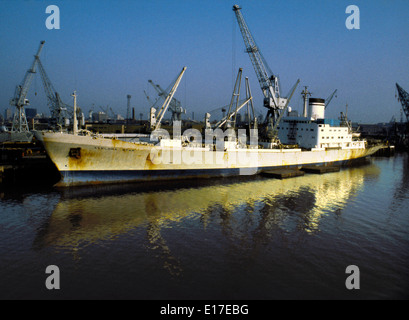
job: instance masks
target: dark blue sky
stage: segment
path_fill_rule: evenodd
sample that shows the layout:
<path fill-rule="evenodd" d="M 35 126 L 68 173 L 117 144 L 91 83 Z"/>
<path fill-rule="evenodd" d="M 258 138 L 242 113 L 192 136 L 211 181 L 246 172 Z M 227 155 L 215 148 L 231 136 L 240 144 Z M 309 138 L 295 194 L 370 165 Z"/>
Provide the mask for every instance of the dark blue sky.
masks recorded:
<path fill-rule="evenodd" d="M 301 90 L 306 84 L 315 97 L 327 98 L 336 88 L 339 92 L 327 109 L 327 116 L 337 118 L 348 102 L 348 114 L 352 120 L 366 123 L 387 122 L 394 116 L 399 120 L 401 108 L 395 97 L 396 81 L 409 92 L 409 0 L 396 1 L 376 0 L 355 1 L 235 0 L 166 0 L 0 0 L 0 109 L 2 115 L 14 93 L 15 86 L 21 82 L 32 61 L 41 40 L 46 40 L 41 59 L 51 81 L 65 103 L 72 104 L 71 92 L 77 90 L 78 103 L 86 112 L 94 105 L 94 111 L 100 111 L 99 106 L 110 106 L 116 112 L 126 115 L 127 94 L 132 94 L 131 105 L 146 117 L 149 107 L 144 90 L 153 98 L 156 94 L 148 82 L 149 78 L 166 89 L 185 65 L 187 69 L 176 96 L 188 110 L 189 117 L 193 111 L 197 120 L 206 112 L 229 103 L 238 69 L 243 67 L 243 75 L 249 77 L 256 108 L 265 114 L 262 104 L 262 94 L 248 55 L 244 51 L 244 44 L 232 8 L 235 3 L 240 4 L 245 19 L 271 70 L 280 76 L 281 91 L 285 96 L 299 77 L 301 82 L 291 104 L 294 109 L 302 110 Z M 33 81 L 29 95 L 32 107 L 49 114 L 40 76 Z M 352 3 L 360 8 L 360 30 L 348 30 L 344 24 L 348 16 L 344 9 Z M 60 10 L 60 30 L 47 30 L 45 23 L 48 16 L 45 12 L 47 5 L 57 5 Z"/>

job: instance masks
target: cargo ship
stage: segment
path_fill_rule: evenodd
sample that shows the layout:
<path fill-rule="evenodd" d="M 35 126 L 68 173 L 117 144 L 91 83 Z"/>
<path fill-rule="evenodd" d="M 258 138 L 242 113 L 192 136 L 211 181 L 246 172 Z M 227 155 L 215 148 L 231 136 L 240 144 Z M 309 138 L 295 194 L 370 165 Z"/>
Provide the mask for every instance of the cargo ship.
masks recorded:
<path fill-rule="evenodd" d="M 77 135 L 55 132 L 36 132 L 36 137 L 42 141 L 49 156 L 61 174 L 61 179 L 55 186 L 69 186 L 108 183 L 118 183 L 189 178 L 202 178 L 256 174 L 276 168 L 300 168 L 307 165 L 348 165 L 356 161 L 371 155 L 382 147 L 378 146 L 367 148 L 365 141 L 357 141 L 343 142 L 343 146 L 334 148 L 320 147 L 304 150 L 300 148 L 270 148 L 266 149 L 241 147 L 237 142 L 225 141 L 224 150 L 214 150 L 214 146 L 192 146 L 182 143 L 182 139 L 163 139 L 157 144 L 142 142 L 130 142 L 93 135 Z M 344 134 L 346 139 L 351 135 Z"/>
<path fill-rule="evenodd" d="M 371 155 L 381 148 L 381 145 L 368 146 L 368 142 L 354 134 L 348 123 L 333 119 L 324 119 L 325 100 L 310 98 L 306 117 L 294 115 L 294 111 L 288 110 L 277 127 L 278 139 L 258 140 L 257 130 L 252 130 L 253 135 L 244 138 L 228 127 L 224 130 L 207 129 L 205 138 L 201 139 L 199 130 L 190 129 L 178 134 L 178 127 L 174 128 L 173 137 L 168 136 L 164 130 L 153 130 L 151 134 L 129 137 L 111 135 L 105 136 L 82 130 L 75 130 L 71 133 L 39 131 L 34 133 L 36 138 L 42 142 L 47 153 L 61 174 L 61 180 L 55 185 L 60 187 L 108 183 L 119 183 L 194 178 L 204 178 L 259 174 L 265 171 L 280 168 L 301 168 L 308 165 L 339 166 L 349 165 Z"/>
<path fill-rule="evenodd" d="M 150 114 L 151 134 L 146 137 L 105 136 L 80 130 L 76 127 L 75 94 L 74 95 L 74 125 L 72 134 L 59 132 L 35 132 L 36 138 L 42 142 L 49 156 L 61 174 L 61 179 L 56 186 L 69 186 L 108 183 L 118 183 L 189 178 L 202 178 L 244 175 L 252 175 L 279 168 L 301 168 L 308 165 L 347 165 L 371 155 L 383 146 L 368 146 L 367 142 L 353 133 L 349 122 L 345 119 L 325 119 L 326 100 L 318 98 L 309 98 L 306 87 L 303 93 L 304 97 L 304 107 L 302 115 L 298 116 L 289 106 L 290 100 L 300 80 L 298 80 L 286 98 L 280 95 L 278 76 L 267 72 L 268 68 L 245 22 L 238 5 L 233 5 L 234 10 L 246 48 L 251 60 L 264 96 L 264 106 L 269 110 L 259 133 L 248 78 L 246 78 L 246 98 L 244 104 L 239 101 L 242 68 L 239 69 L 227 116 L 212 127 L 209 119 L 210 115 L 206 114 L 203 132 L 191 128 L 182 133 L 180 127 L 174 127 L 172 135 L 160 128 L 160 124 L 186 69 L 183 68 L 158 113 L 152 107 Z M 236 124 L 237 113 L 246 105 L 248 117 L 253 110 L 253 119 L 243 131 Z"/>

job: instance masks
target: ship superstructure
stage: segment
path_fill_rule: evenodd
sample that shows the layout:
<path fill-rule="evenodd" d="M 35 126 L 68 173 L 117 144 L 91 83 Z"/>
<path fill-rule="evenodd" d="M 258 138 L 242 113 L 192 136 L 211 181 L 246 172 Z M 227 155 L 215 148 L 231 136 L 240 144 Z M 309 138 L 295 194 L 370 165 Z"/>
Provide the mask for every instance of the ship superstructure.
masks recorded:
<path fill-rule="evenodd" d="M 308 103 L 307 116 L 299 116 L 292 111 L 288 111 L 288 116 L 282 119 L 278 127 L 278 137 L 281 143 L 287 145 L 296 145 L 305 149 L 321 149 L 352 148 L 365 148 L 365 141 L 356 139 L 356 134 L 353 133 L 350 126 L 338 119 L 325 119 L 325 100 L 318 98 L 310 98 Z M 303 99 L 308 99 L 305 95 Z"/>

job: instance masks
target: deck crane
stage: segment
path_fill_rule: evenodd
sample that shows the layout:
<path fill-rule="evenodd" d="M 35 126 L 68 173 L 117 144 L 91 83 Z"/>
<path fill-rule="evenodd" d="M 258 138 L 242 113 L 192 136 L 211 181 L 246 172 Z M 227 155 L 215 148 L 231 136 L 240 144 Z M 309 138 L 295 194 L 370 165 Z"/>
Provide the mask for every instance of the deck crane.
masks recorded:
<path fill-rule="evenodd" d="M 157 130 L 159 129 L 161 125 L 161 121 L 166 111 L 169 106 L 178 87 L 185 71 L 187 67 L 183 67 L 182 71 L 181 71 L 173 85 L 172 88 L 169 93 L 168 92 L 165 98 L 164 97 L 165 100 L 161 108 L 157 114 L 155 114 L 156 111 L 152 106 L 151 111 L 151 129 L 153 130 Z M 152 119 L 152 116 L 154 116 L 154 119 Z"/>
<path fill-rule="evenodd" d="M 181 102 L 175 98 L 172 98 L 172 99 L 169 104 L 169 110 L 172 112 L 171 121 L 172 124 L 174 121 L 181 121 L 181 116 L 184 112 L 185 115 L 187 110 L 181 107 Z M 165 100 L 168 95 L 168 94 L 167 90 L 162 89 L 159 85 L 154 84 L 152 80 L 148 80 L 148 81 L 154 88 L 158 93 L 159 97 L 163 98 Z"/>
<path fill-rule="evenodd" d="M 279 83 L 278 77 L 272 73 L 254 40 L 250 31 L 245 21 L 238 5 L 234 5 L 233 10 L 235 13 L 246 48 L 246 52 L 249 54 L 253 67 L 255 71 L 262 91 L 264 96 L 264 105 L 268 110 L 266 119 L 266 123 L 273 122 L 274 125 L 280 116 L 280 112 L 285 106 L 287 102 L 287 98 L 280 96 Z"/>
<path fill-rule="evenodd" d="M 402 87 L 401 88 L 397 82 L 396 85 L 398 92 L 398 102 L 399 100 L 402 105 L 402 108 L 406 116 L 406 121 L 409 122 L 409 95 Z"/>
<path fill-rule="evenodd" d="M 233 117 L 234 121 L 233 123 L 235 126 L 235 122 L 236 116 L 241 109 L 249 103 L 252 99 L 252 97 L 250 97 L 246 99 L 242 103 L 238 104 L 236 109 L 232 112 L 227 115 L 222 119 L 214 125 L 214 127 L 215 129 L 220 128 L 224 125 L 227 129 L 228 128 L 228 124 L 231 120 Z"/>
<path fill-rule="evenodd" d="M 289 96 L 283 109 L 277 120 L 274 125 L 273 129 L 272 130 L 272 137 L 275 138 L 278 136 L 278 132 L 277 130 L 281 119 L 286 111 L 288 107 L 289 102 L 291 99 L 300 81 L 299 78 L 296 83 L 290 91 Z"/>
<path fill-rule="evenodd" d="M 72 107 L 66 104 L 62 101 L 60 96 L 58 92 L 54 88 L 43 66 L 39 57 L 36 57 L 45 92 L 47 98 L 47 102 L 49 109 L 51 113 L 52 125 L 55 126 L 65 127 L 69 124 L 69 120 L 73 117 L 73 112 Z"/>
<path fill-rule="evenodd" d="M 243 101 L 239 100 L 242 74 L 242 68 L 240 68 L 237 76 L 234 88 L 229 106 L 227 115 L 214 125 L 215 129 L 223 127 L 227 129 L 231 127 L 236 128 L 236 118 L 239 111 L 246 105 L 248 106 L 248 103 L 252 101 L 251 91 L 249 87 L 248 78 L 246 78 L 246 99 Z"/>
<path fill-rule="evenodd" d="M 29 104 L 29 100 L 27 99 L 27 95 L 33 76 L 36 72 L 36 68 L 38 61 L 38 59 L 44 45 L 45 41 L 41 41 L 40 45 L 30 69 L 26 73 L 22 83 L 16 87 L 14 97 L 10 100 L 10 105 L 16 107 L 15 113 L 13 119 L 12 128 L 11 132 L 29 132 L 29 129 L 26 116 L 24 107 Z"/>
<path fill-rule="evenodd" d="M 220 107 L 216 108 L 208 112 L 209 114 L 213 116 L 213 113 L 216 113 L 219 117 L 221 112 L 221 118 L 224 118 L 228 109 L 230 105 L 230 104 Z M 240 99 L 239 102 L 239 104 L 241 104 L 246 100 L 244 99 Z"/>
<path fill-rule="evenodd" d="M 327 108 L 328 104 L 329 104 L 336 93 L 337 92 L 337 88 L 325 101 L 325 109 Z"/>

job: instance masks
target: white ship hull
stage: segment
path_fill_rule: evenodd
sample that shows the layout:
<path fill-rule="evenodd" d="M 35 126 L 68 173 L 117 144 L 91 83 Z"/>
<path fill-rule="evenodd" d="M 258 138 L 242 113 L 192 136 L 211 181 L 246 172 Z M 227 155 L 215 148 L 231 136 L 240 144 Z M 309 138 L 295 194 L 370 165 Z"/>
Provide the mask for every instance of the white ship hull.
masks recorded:
<path fill-rule="evenodd" d="M 51 132 L 36 132 L 36 137 L 42 141 L 49 156 L 61 174 L 61 179 L 56 186 L 69 186 L 108 183 L 117 183 L 173 179 L 198 178 L 255 174 L 275 168 L 290 167 L 301 167 L 307 165 L 347 165 L 354 161 L 367 157 L 377 151 L 381 147 L 366 148 L 364 141 L 358 141 L 347 148 L 325 149 L 314 149 L 307 151 L 299 149 L 250 149 L 230 148 L 220 151 L 213 150 L 213 146 L 199 147 L 183 146 L 177 142 L 156 147 L 152 144 L 127 142 L 120 140 L 95 136 L 85 136 Z"/>

